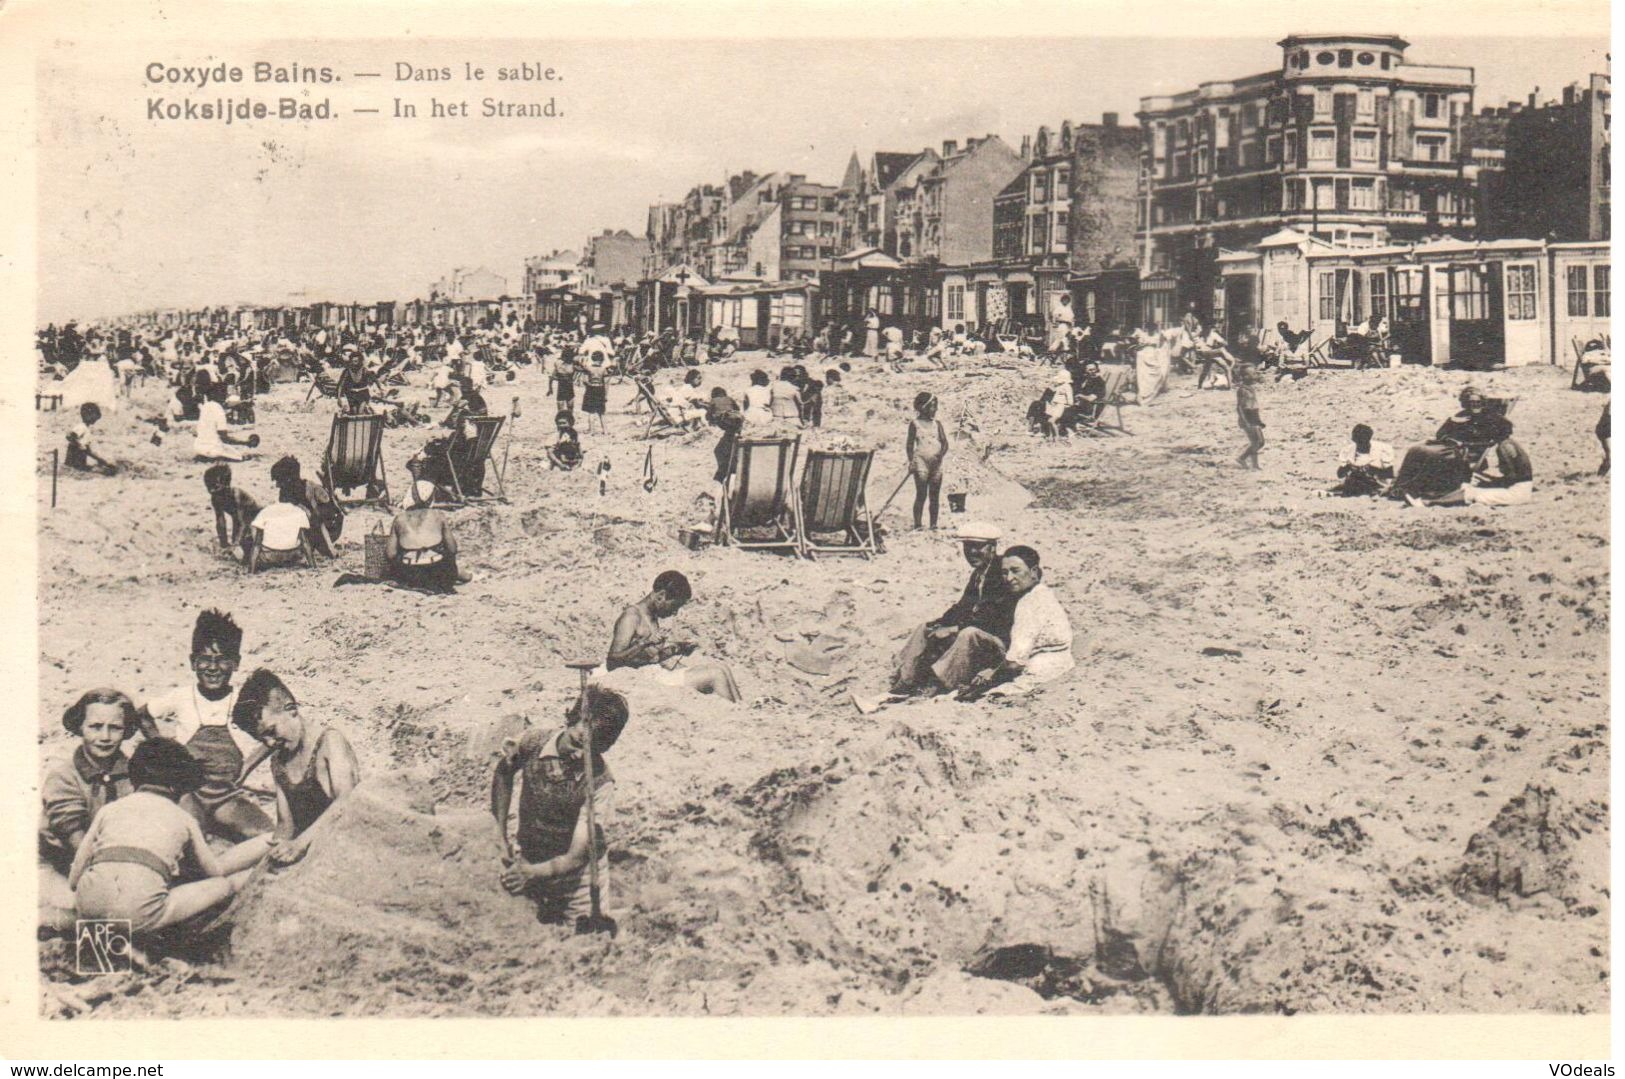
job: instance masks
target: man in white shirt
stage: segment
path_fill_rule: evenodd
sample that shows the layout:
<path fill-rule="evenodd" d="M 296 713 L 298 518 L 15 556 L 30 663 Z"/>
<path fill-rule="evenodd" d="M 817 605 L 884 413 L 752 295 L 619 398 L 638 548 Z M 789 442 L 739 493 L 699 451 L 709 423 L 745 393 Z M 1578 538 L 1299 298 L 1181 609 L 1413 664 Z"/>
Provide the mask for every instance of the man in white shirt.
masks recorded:
<path fill-rule="evenodd" d="M 240 436 L 233 434 L 224 409 L 227 392 L 223 384 L 217 381 L 209 385 L 207 398 L 200 404 L 193 452 L 198 459 L 236 462 L 245 460 L 255 455 L 231 447 L 242 446 L 252 449 L 259 445 L 258 435 Z"/>

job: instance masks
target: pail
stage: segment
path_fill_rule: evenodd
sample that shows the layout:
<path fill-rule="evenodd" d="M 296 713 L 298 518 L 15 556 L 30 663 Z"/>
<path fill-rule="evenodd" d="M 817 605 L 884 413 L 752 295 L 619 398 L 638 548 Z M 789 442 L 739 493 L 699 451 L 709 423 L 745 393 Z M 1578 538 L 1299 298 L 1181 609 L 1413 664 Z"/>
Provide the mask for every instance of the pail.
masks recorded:
<path fill-rule="evenodd" d="M 947 495 L 950 512 L 960 513 L 965 512 L 967 495 L 963 492 L 951 492 Z"/>

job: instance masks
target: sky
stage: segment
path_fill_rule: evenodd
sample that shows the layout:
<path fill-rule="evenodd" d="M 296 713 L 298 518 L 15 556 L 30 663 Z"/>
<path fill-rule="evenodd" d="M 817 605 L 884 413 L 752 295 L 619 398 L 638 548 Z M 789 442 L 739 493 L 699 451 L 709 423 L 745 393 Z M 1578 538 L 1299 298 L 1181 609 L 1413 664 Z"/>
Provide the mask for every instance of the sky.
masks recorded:
<path fill-rule="evenodd" d="M 150 308 L 414 299 L 455 266 L 486 266 L 519 290 L 525 256 L 581 246 L 604 227 L 643 234 L 648 206 L 741 170 L 802 172 L 815 181 L 838 184 L 851 152 L 907 151 L 994 132 L 1015 148 L 1041 124 L 1097 121 L 1110 110 L 1132 124 L 1139 98 L 1277 68 L 1279 34 L 1241 39 L 1097 38 L 955 40 L 539 41 L 164 43 L 109 59 L 103 50 L 59 39 L 37 68 L 39 321 L 96 318 Z M 1523 99 L 1538 86 L 1543 100 L 1608 65 L 1606 28 L 1592 38 L 1412 38 L 1409 61 L 1475 67 L 1479 105 Z M 256 61 L 331 67 L 341 80 L 328 86 L 228 85 L 222 89 L 150 84 L 145 64 L 195 66 L 223 62 L 247 69 Z M 334 102 L 333 120 L 232 123 L 147 119 L 148 99 L 200 103 L 221 97 Z M 484 97 L 527 102 L 556 98 L 556 119 L 428 117 L 430 98 L 469 102 L 472 114 Z M 465 62 L 486 68 L 487 81 L 398 82 L 396 64 L 462 70 Z M 496 83 L 495 68 L 529 63 L 561 74 L 556 83 Z M 392 117 L 395 97 L 419 106 L 416 120 Z"/>

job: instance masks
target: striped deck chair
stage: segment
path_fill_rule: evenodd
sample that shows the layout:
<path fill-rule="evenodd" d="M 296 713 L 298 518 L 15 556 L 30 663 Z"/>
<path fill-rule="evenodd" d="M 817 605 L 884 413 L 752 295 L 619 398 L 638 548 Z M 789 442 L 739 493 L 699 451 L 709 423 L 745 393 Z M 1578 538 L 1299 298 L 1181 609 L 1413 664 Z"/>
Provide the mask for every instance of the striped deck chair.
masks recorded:
<path fill-rule="evenodd" d="M 800 552 L 804 557 L 815 558 L 819 554 L 852 554 L 867 558 L 879 553 L 873 521 L 866 499 L 866 485 L 874 451 L 841 452 L 812 450 L 807 455 L 797 493 L 796 508 L 800 538 Z"/>
<path fill-rule="evenodd" d="M 451 491 L 441 491 L 442 497 L 437 496 L 434 505 L 457 507 L 475 503 L 508 501 L 503 486 L 503 472 L 497 465 L 493 451 L 507 416 L 469 416 L 464 420 L 473 428 L 474 436 L 466 440 L 451 439 L 445 452 L 445 461 L 451 481 Z"/>
<path fill-rule="evenodd" d="M 336 415 L 333 419 L 329 442 L 324 455 L 320 478 L 325 488 L 342 509 L 372 504 L 387 511 L 390 502 L 381 448 L 385 417 L 361 413 L 361 415 Z M 365 491 L 359 500 L 342 497 L 340 491 L 351 491 L 359 488 Z"/>
<path fill-rule="evenodd" d="M 743 548 L 785 548 L 798 551 L 800 547 L 791 481 L 799 451 L 800 437 L 790 438 L 743 439 L 735 443 L 728 473 L 719 524 L 718 542 Z"/>

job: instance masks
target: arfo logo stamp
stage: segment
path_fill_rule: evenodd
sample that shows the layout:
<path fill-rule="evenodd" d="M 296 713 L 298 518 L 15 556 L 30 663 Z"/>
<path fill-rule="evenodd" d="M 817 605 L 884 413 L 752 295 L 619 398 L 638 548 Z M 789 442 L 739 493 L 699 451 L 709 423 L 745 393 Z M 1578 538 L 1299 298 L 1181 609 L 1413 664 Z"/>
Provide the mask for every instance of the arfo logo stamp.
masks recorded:
<path fill-rule="evenodd" d="M 132 929 L 130 920 L 110 919 L 81 919 L 76 922 L 75 939 L 76 972 L 81 975 L 94 975 L 124 972 L 132 970 Z"/>

